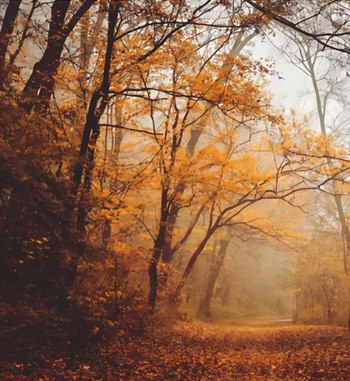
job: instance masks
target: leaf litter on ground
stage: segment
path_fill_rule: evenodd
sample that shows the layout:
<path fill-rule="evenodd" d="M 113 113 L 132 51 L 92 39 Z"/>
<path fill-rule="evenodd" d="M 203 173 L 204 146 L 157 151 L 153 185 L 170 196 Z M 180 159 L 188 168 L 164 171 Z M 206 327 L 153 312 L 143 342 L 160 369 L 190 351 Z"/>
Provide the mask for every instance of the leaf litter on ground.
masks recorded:
<path fill-rule="evenodd" d="M 32 363 L 5 363 L 0 378 L 2 380 L 30 381 L 73 380 L 109 381 L 126 380 L 132 381 L 155 380 L 163 381 L 174 380 L 258 381 L 263 380 L 271 381 L 278 380 L 332 380 L 341 381 L 350 380 L 350 333 L 343 328 L 324 326 L 298 326 L 294 325 L 278 326 L 269 325 L 259 326 L 239 326 L 227 323 L 221 324 L 209 324 L 193 322 L 179 322 L 172 326 L 158 326 L 154 324 L 143 332 L 115 330 L 113 339 L 100 342 L 84 353 L 76 355 L 67 351 L 66 355 L 59 358 L 47 358 L 39 367 Z"/>

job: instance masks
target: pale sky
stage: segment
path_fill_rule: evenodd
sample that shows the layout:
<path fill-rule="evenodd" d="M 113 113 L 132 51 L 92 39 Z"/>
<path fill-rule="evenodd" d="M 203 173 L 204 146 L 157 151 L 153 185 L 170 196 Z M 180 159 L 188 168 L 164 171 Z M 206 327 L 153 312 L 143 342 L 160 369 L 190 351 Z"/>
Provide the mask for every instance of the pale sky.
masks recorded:
<path fill-rule="evenodd" d="M 299 115 L 303 115 L 309 113 L 315 108 L 315 103 L 313 95 L 304 96 L 312 90 L 311 79 L 305 74 L 291 63 L 288 62 L 288 58 L 275 46 L 283 44 L 283 36 L 278 34 L 272 39 L 266 39 L 263 41 L 258 37 L 255 41 L 255 47 L 252 51 L 254 57 L 260 58 L 261 57 L 265 58 L 270 57 L 275 61 L 275 67 L 277 71 L 283 79 L 278 78 L 278 76 L 269 76 L 271 94 L 274 94 L 274 104 L 280 107 L 284 107 L 287 111 L 291 108 L 296 109 Z"/>

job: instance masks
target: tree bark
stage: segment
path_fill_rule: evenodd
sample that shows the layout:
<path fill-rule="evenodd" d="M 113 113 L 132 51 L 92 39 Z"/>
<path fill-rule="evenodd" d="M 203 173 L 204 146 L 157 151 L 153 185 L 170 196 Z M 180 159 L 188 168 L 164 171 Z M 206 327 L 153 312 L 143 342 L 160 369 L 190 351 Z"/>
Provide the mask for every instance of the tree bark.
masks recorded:
<path fill-rule="evenodd" d="M 306 60 L 308 67 L 309 72 L 312 82 L 315 93 L 318 114 L 320 125 L 321 132 L 325 139 L 328 137 L 326 127 L 326 101 L 322 102 L 317 80 L 316 75 L 314 62 L 311 58 L 311 54 L 309 46 L 307 45 L 304 51 L 306 56 Z M 350 230 L 349 225 L 346 219 L 341 195 L 337 194 L 333 183 L 334 194 L 333 195 L 334 201 L 336 205 L 338 217 L 342 230 L 342 234 L 345 242 L 343 253 L 343 257 L 344 269 L 346 275 L 349 276 L 347 265 L 347 257 L 350 252 Z M 332 162 L 330 158 L 327 158 L 327 164 L 330 168 L 332 166 Z M 350 324 L 350 311 L 348 319 Z"/>
<path fill-rule="evenodd" d="M 6 10 L 0 34 L 0 90 L 3 90 L 4 82 L 6 75 L 5 63 L 6 53 L 8 49 L 13 31 L 14 29 L 15 21 L 18 15 L 20 6 L 21 4 L 21 0 L 9 0 L 8 6 Z"/>
<path fill-rule="evenodd" d="M 80 68 L 84 70 L 84 75 L 80 82 L 82 90 L 82 94 L 81 95 L 84 102 L 86 104 L 88 98 L 86 89 L 87 81 L 87 75 L 89 71 L 89 66 L 96 42 L 99 34 L 102 28 L 102 25 L 105 18 L 106 12 L 106 3 L 100 2 L 97 19 L 90 33 L 85 29 L 81 32 L 80 37 Z"/>
<path fill-rule="evenodd" d="M 228 54 L 228 58 L 224 62 L 216 80 L 218 82 L 225 82 L 233 67 L 233 58 L 237 57 L 245 46 L 257 35 L 260 33 L 256 30 L 243 39 L 244 34 L 243 30 L 239 33 L 233 46 Z M 173 242 L 174 231 L 178 215 L 179 205 L 174 205 L 170 214 L 167 231 L 167 235 L 164 249 L 162 253 L 162 260 L 166 263 L 170 263 L 172 260 L 176 250 L 173 246 Z M 206 124 L 203 120 L 201 125 L 191 129 L 191 135 L 186 147 L 187 153 L 190 157 L 193 157 L 198 142 Z M 186 188 L 183 184 L 179 186 L 178 194 L 181 195 L 185 192 Z M 212 104 L 206 112 L 205 119 L 209 117 L 214 107 Z"/>
<path fill-rule="evenodd" d="M 151 259 L 149 265 L 149 270 L 148 268 L 150 286 L 148 298 L 148 304 L 150 308 L 150 312 L 153 313 L 156 303 L 157 299 L 158 287 L 158 271 L 157 267 L 165 241 L 166 237 L 167 221 L 169 216 L 168 207 L 168 188 L 164 187 L 162 191 L 161 204 L 161 216 L 159 226 L 158 234 L 155 240 L 154 246 Z"/>
<path fill-rule="evenodd" d="M 31 22 L 35 9 L 36 9 L 38 0 L 32 0 L 32 4 L 31 9 L 28 15 L 24 29 L 22 33 L 21 38 L 16 49 L 14 53 L 10 54 L 10 58 L 6 71 L 5 76 L 9 74 L 10 69 L 12 68 L 15 61 L 23 46 L 26 39 L 29 35 L 28 32 L 30 28 L 31 24 Z M 6 77 L 3 79 L 6 80 Z"/>
<path fill-rule="evenodd" d="M 82 178 L 85 166 L 92 162 L 94 158 L 94 149 L 100 133 L 99 121 L 107 106 L 107 100 L 110 84 L 110 71 L 113 51 L 114 33 L 117 20 L 117 16 L 119 9 L 119 2 L 114 2 L 110 4 L 109 12 L 107 44 L 102 83 L 99 89 L 95 90 L 90 101 L 89 107 L 83 132 L 79 155 L 79 160 L 74 170 L 73 181 L 74 185 L 72 193 L 77 194 Z M 91 148 L 89 153 L 89 144 Z"/>
<path fill-rule="evenodd" d="M 35 63 L 32 73 L 27 82 L 23 90 L 22 95 L 25 99 L 24 107 L 29 113 L 34 106 L 33 99 L 37 97 L 43 98 L 44 92 L 47 99 L 49 92 L 53 90 L 54 80 L 53 75 L 56 73 L 60 63 L 60 59 L 67 36 L 63 31 L 64 22 L 71 0 L 64 1 L 55 0 L 51 9 L 51 18 L 46 49 L 41 59 Z"/>
<path fill-rule="evenodd" d="M 221 270 L 226 255 L 227 249 L 229 242 L 230 241 L 226 239 L 221 239 L 219 245 L 219 249 L 217 254 L 213 253 L 213 259 L 211 268 L 209 273 L 207 286 L 205 290 L 205 293 L 203 297 L 200 302 L 198 313 L 207 317 L 211 317 L 211 302 L 213 295 L 216 282 Z"/>
<path fill-rule="evenodd" d="M 171 208 L 170 215 L 168 219 L 166 236 L 167 236 L 165 241 L 164 246 L 162 253 L 162 261 L 166 263 L 170 263 L 172 260 L 175 253 L 175 251 L 172 244 L 174 231 L 178 214 L 176 211 L 177 211 L 180 205 L 175 201 L 172 206 Z M 179 194 L 183 194 L 185 190 L 185 186 L 181 184 L 180 183 L 179 191 L 178 189 Z"/>
<path fill-rule="evenodd" d="M 88 211 L 88 207 L 85 203 L 91 187 L 92 173 L 94 165 L 94 156 L 95 148 L 100 132 L 99 121 L 107 105 L 107 100 L 110 83 L 110 71 L 113 53 L 114 36 L 119 8 L 119 2 L 115 1 L 111 1 L 109 6 L 108 15 L 108 21 L 107 44 L 102 84 L 100 88 L 95 91 L 91 99 L 84 129 L 80 150 L 79 160 L 74 170 L 72 194 L 77 195 L 81 183 L 84 170 L 85 169 L 83 188 L 81 194 L 81 203 L 78 208 L 77 219 L 77 228 L 84 236 L 86 219 Z M 73 284 L 77 270 L 78 262 L 85 249 L 85 242 L 83 239 L 81 245 L 78 249 L 77 255 L 74 256 L 71 261 L 69 274 L 66 281 Z"/>
<path fill-rule="evenodd" d="M 207 243 L 217 229 L 219 225 L 219 221 L 218 220 L 210 227 L 209 227 L 204 237 L 197 248 L 193 253 L 189 260 L 185 269 L 183 273 L 182 278 L 176 289 L 174 294 L 172 298 L 173 298 L 174 302 L 178 302 L 180 301 L 180 297 L 183 287 L 184 287 L 190 273 L 191 273 L 192 269 L 198 258 L 204 249 Z"/>
<path fill-rule="evenodd" d="M 67 24 L 64 23 L 71 0 L 62 1 L 60 0 L 55 0 L 51 9 L 51 18 L 47 46 L 41 59 L 35 63 L 32 73 L 27 82 L 22 92 L 22 96 L 24 99 L 23 107 L 29 112 L 35 107 L 39 111 L 45 112 L 48 107 L 55 83 L 55 76 L 60 65 L 60 60 L 67 38 L 78 22 L 94 3 L 94 0 L 86 0 L 76 12 Z"/>

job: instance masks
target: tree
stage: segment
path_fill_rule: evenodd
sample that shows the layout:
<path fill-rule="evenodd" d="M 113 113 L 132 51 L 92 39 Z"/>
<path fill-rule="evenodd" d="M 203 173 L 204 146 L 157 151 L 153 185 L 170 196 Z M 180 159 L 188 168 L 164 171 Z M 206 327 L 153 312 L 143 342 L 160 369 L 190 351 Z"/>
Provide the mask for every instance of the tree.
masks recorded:
<path fill-rule="evenodd" d="M 330 139 L 320 138 L 271 106 L 266 90 L 267 75 L 275 72 L 262 60 L 253 60 L 245 47 L 264 30 L 273 27 L 272 19 L 294 20 L 287 2 L 263 2 L 207 0 L 203 1 L 60 1 L 47 2 L 34 1 L 22 19 L 17 38 L 12 38 L 17 16 L 6 12 L 2 29 L 6 30 L 3 49 L 10 75 L 6 77 L 1 108 L 11 110 L 11 117 L 4 117 L 0 143 L 6 148 L 2 156 L 6 168 L 1 173 L 2 178 L 10 177 L 1 191 L 1 222 L 12 241 L 4 240 L 6 248 L 5 273 L 20 269 L 20 263 L 33 246 L 39 256 L 35 260 L 42 274 L 51 274 L 57 288 L 49 293 L 79 298 L 74 286 L 93 278 L 96 288 L 112 289 L 116 302 L 120 301 L 120 278 L 140 293 L 148 294 L 148 305 L 152 311 L 164 285 L 163 272 L 169 275 L 168 287 L 175 284 L 179 294 L 198 260 L 213 239 L 220 239 L 221 229 L 244 227 L 281 239 L 261 206 L 274 199 L 299 207 L 299 195 L 308 190 L 333 192 L 328 185 L 333 181 L 344 186 L 348 162 L 346 154 Z M 33 41 L 39 48 L 34 67 L 22 68 L 14 63 Z M 222 261 L 226 239 L 209 282 L 205 304 L 207 308 Z M 341 48 L 341 37 L 348 35 L 344 22 L 331 46 Z M 36 22 L 38 17 L 46 21 L 45 10 L 51 15 L 46 33 Z M 21 229 L 32 213 L 33 226 L 26 232 Z M 60 249 L 56 252 L 52 245 L 41 243 L 44 236 Z M 50 222 L 49 237 L 45 236 L 45 217 Z M 271 128 L 277 131 L 276 140 L 268 139 Z M 330 45 L 318 31 L 311 35 Z M 129 269 L 135 265 L 139 279 Z M 91 247 L 96 248 L 96 258 L 90 253 Z M 34 266 L 27 266 L 35 279 Z M 319 11 L 324 16 L 327 5 Z M 16 159 L 25 169 L 19 170 Z M 31 166 L 38 165 L 38 174 Z M 18 83 L 25 84 L 21 92 Z M 22 199 L 23 190 L 29 195 Z"/>
<path fill-rule="evenodd" d="M 254 112 L 256 116 L 264 113 L 256 100 L 259 99 L 258 90 L 254 90 L 249 78 L 245 78 L 243 71 L 244 63 L 237 63 L 234 57 L 229 57 L 233 62 L 231 67 L 237 64 L 237 71 L 242 70 L 241 77 L 241 94 L 235 94 L 234 89 L 236 85 L 233 78 L 227 73 L 225 84 L 212 78 L 212 72 L 221 71 L 223 67 L 207 64 L 208 68 L 202 68 L 200 73 L 195 79 L 185 71 L 182 65 L 189 59 L 193 61 L 194 55 L 187 55 L 194 48 L 188 47 L 185 52 L 182 46 L 178 52 L 171 48 L 173 52 L 182 55 L 181 64 L 179 58 L 175 57 L 175 65 L 171 74 L 173 79 L 168 89 L 159 89 L 151 85 L 145 86 L 145 91 L 158 91 L 163 96 L 162 101 L 168 96 L 169 105 L 163 112 L 164 122 L 160 125 L 164 127 L 164 139 L 155 138 L 158 145 L 159 159 L 159 170 L 162 175 L 161 180 L 162 185 L 159 229 L 156 238 L 149 270 L 150 285 L 149 305 L 154 308 L 158 286 L 157 273 L 157 266 L 166 242 L 170 216 L 176 213 L 180 210 L 193 204 L 196 194 L 186 195 L 184 186 L 185 182 L 193 187 L 186 177 L 182 183 L 175 177 L 179 170 L 181 175 L 182 162 L 187 155 L 181 147 L 184 135 L 188 133 L 189 127 L 200 125 L 205 117 L 209 108 L 201 107 L 201 103 L 213 105 L 217 105 L 221 113 L 235 120 L 242 118 L 242 125 L 245 119 L 251 118 Z M 209 200 L 215 199 L 218 192 L 214 191 L 208 196 Z M 237 104 L 243 109 L 236 116 Z M 192 223 L 189 229 L 184 236 L 191 233 L 193 229 Z M 202 244 L 202 249 L 214 231 L 213 231 Z M 199 218 L 201 211 L 196 215 L 195 222 Z M 224 161 L 226 157 L 224 153 L 220 158 Z M 159 109 L 151 106 L 149 110 L 157 110 Z M 154 115 L 151 120 L 155 121 L 158 118 Z M 189 89 L 190 93 L 186 93 L 183 89 Z M 158 127 L 153 124 L 154 132 Z M 199 211 L 204 208 L 200 204 Z M 247 96 L 244 100 L 242 93 Z M 212 163 L 209 168 L 216 166 Z M 155 103 L 158 98 L 153 98 Z M 198 154 L 203 156 L 203 151 Z"/>
<path fill-rule="evenodd" d="M 335 234 L 328 228 L 324 226 L 318 221 L 317 226 L 312 236 L 306 238 L 298 251 L 295 263 L 294 278 L 294 288 L 296 296 L 295 320 L 310 323 L 321 323 L 334 324 L 335 322 L 344 324 L 346 314 L 348 313 L 346 306 L 348 297 L 344 291 L 346 282 L 346 277 L 342 269 L 342 265 L 336 252 L 341 250 L 341 246 Z M 322 235 L 322 247 L 319 245 L 320 239 Z"/>
<path fill-rule="evenodd" d="M 339 88 L 346 85 L 347 77 L 346 70 L 343 66 L 345 58 L 343 52 L 333 52 L 332 56 L 324 54 L 324 46 L 318 41 L 314 41 L 310 36 L 320 32 L 331 25 L 334 27 L 336 23 L 340 30 L 346 29 L 346 23 L 342 23 L 342 17 L 337 12 L 332 16 L 331 10 L 335 11 L 331 5 L 324 16 L 322 25 L 316 23 L 317 17 L 309 19 L 304 24 L 304 30 L 308 31 L 309 35 L 301 34 L 292 29 L 283 29 L 290 43 L 288 56 L 293 64 L 301 70 L 310 78 L 315 99 L 319 128 L 326 142 L 329 136 L 333 136 L 336 134 L 341 134 L 341 128 L 343 108 L 346 101 L 343 96 L 339 96 Z M 350 248 L 350 231 L 347 219 L 344 198 L 345 194 L 341 191 L 342 187 L 333 183 L 331 192 L 336 208 L 338 222 L 341 228 L 341 233 L 344 241 L 343 250 L 343 260 L 345 272 L 347 273 L 347 258 Z M 327 163 L 330 168 L 333 166 L 333 160 L 328 156 Z M 332 128 L 330 121 L 333 116 L 336 119 Z M 334 115 L 336 109 L 340 110 L 337 116 Z M 334 70 L 335 64 L 339 70 Z"/>
<path fill-rule="evenodd" d="M 318 44 L 313 42 L 302 36 L 292 34 L 294 43 L 298 48 L 297 53 L 294 54 L 294 58 L 298 67 L 310 77 L 315 97 L 319 126 L 321 132 L 325 140 L 327 140 L 329 133 L 333 133 L 327 125 L 328 114 L 327 111 L 333 105 L 333 110 L 336 103 L 344 103 L 337 95 L 337 89 L 346 79 L 346 74 L 340 74 L 341 78 L 336 78 L 331 72 L 336 62 L 326 61 Z M 342 196 L 337 190 L 336 185 L 333 185 L 333 198 L 336 206 L 338 217 L 345 243 L 344 259 L 347 255 L 350 250 L 350 231 L 343 205 Z M 331 158 L 327 158 L 327 163 L 330 168 L 333 164 Z M 338 130 L 338 126 L 334 126 L 334 130 Z M 320 67 L 321 73 L 318 72 Z"/>
<path fill-rule="evenodd" d="M 202 298 L 198 309 L 198 313 L 207 317 L 211 317 L 211 311 L 210 304 L 213 296 L 215 285 L 224 261 L 229 243 L 229 239 L 219 239 L 219 248 L 217 252 L 214 251 L 211 257 L 212 257 L 212 261 L 211 266 L 209 273 L 207 285 L 204 294 Z M 214 242 L 214 250 L 216 246 Z"/>
<path fill-rule="evenodd" d="M 272 5 L 268 2 L 266 4 L 250 0 L 243 0 L 248 4 L 272 20 L 284 26 L 316 41 L 324 48 L 325 48 L 349 54 L 350 50 L 348 45 L 347 38 L 350 33 L 349 29 L 348 8 L 345 3 L 336 1 L 319 1 L 316 5 L 312 2 L 307 1 L 298 7 L 298 11 L 302 10 L 304 12 L 293 12 L 291 8 L 297 6 L 293 2 L 289 3 L 282 1 Z M 321 20 L 328 17 L 332 14 L 340 16 L 340 20 L 328 22 L 327 31 L 319 30 L 309 31 L 308 26 L 309 20 Z M 297 17 L 293 16 L 296 13 Z M 306 15 L 305 10 L 308 12 Z M 292 17 L 287 16 L 292 15 Z"/>
<path fill-rule="evenodd" d="M 75 13 L 71 17 L 69 21 L 65 24 L 65 18 L 72 0 L 63 1 L 55 0 L 51 8 L 51 15 L 50 26 L 47 39 L 47 45 L 43 55 L 39 61 L 34 65 L 32 73 L 27 81 L 22 93 L 24 100 L 24 107 L 29 113 L 35 104 L 44 111 L 48 108 L 48 104 L 52 94 L 55 82 L 55 77 L 60 64 L 60 60 L 66 40 L 79 21 L 94 3 L 93 0 L 86 0 Z"/>
<path fill-rule="evenodd" d="M 225 160 L 226 169 L 225 174 L 230 180 L 226 182 L 222 176 L 216 181 L 216 185 L 220 189 L 219 193 L 232 194 L 234 198 L 228 199 L 226 195 L 221 202 L 217 196 L 210 208 L 207 229 L 198 246 L 193 252 L 184 271 L 174 298 L 177 299 L 193 267 L 209 240 L 218 229 L 224 226 L 230 226 L 243 225 L 258 229 L 266 234 L 271 234 L 268 229 L 252 225 L 255 219 L 249 220 L 244 219 L 244 212 L 259 202 L 269 199 L 281 200 L 296 206 L 295 199 L 296 194 L 310 190 L 322 190 L 331 181 L 342 181 L 342 176 L 348 172 L 347 165 L 343 166 L 341 157 L 337 167 L 328 168 L 328 152 L 322 153 L 322 140 L 315 139 L 315 135 L 311 131 L 303 132 L 303 143 L 300 129 L 296 134 L 295 128 L 288 128 L 280 139 L 282 143 L 275 143 L 272 152 L 280 156 L 274 158 L 276 167 L 274 172 L 259 172 L 255 157 L 246 155 L 230 160 Z M 239 172 L 239 167 L 242 162 L 249 171 Z M 298 140 L 298 151 L 293 151 L 292 147 L 296 147 L 295 136 Z M 280 149 L 276 148 L 281 144 Z M 236 179 L 237 174 L 240 180 Z M 292 154 L 290 157 L 288 152 Z"/>
<path fill-rule="evenodd" d="M 11 40 L 11 36 L 13 32 L 15 25 L 15 21 L 18 15 L 20 6 L 21 4 L 21 0 L 9 0 L 9 2 L 6 10 L 1 29 L 0 34 L 0 90 L 3 90 L 4 81 L 6 73 L 5 60 L 6 54 Z"/>
<path fill-rule="evenodd" d="M 240 53 L 244 48 L 253 38 L 259 34 L 259 30 L 256 29 L 245 37 L 245 30 L 240 31 L 237 36 L 232 47 L 229 51 L 216 80 L 219 83 L 225 83 L 228 76 L 234 65 L 234 59 L 239 56 Z M 172 245 L 174 231 L 179 210 L 178 205 L 174 204 L 170 213 L 170 217 L 168 221 L 167 234 L 164 247 L 162 251 L 162 260 L 166 263 L 170 263 L 175 253 L 178 248 L 178 244 Z M 202 111 L 205 115 L 200 126 L 196 126 L 191 129 L 191 136 L 187 143 L 187 149 L 188 155 L 193 156 L 195 151 L 196 146 L 205 127 L 207 122 L 214 116 L 211 115 L 215 104 L 205 105 Z M 186 189 L 184 186 L 180 186 L 178 192 L 179 194 L 184 193 Z M 257 23 L 256 28 L 259 27 Z"/>

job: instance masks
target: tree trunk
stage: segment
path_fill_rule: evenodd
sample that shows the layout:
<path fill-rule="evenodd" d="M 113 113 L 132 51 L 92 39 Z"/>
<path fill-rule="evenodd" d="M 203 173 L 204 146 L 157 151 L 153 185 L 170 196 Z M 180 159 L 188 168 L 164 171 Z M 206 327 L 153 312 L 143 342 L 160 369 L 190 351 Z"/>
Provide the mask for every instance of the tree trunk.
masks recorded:
<path fill-rule="evenodd" d="M 225 239 L 221 239 L 219 249 L 217 254 L 213 253 L 212 264 L 211 268 L 209 273 L 207 286 L 203 298 L 201 299 L 198 311 L 199 315 L 203 315 L 207 317 L 211 317 L 211 306 L 210 306 L 216 282 L 221 270 L 227 250 L 228 245 L 229 241 Z"/>
<path fill-rule="evenodd" d="M 84 170 L 85 169 L 83 188 L 81 194 L 81 203 L 78 208 L 77 219 L 77 228 L 84 236 L 86 218 L 88 211 L 87 199 L 90 191 L 92 178 L 92 173 L 94 165 L 94 158 L 95 148 L 100 132 L 99 121 L 107 105 L 107 100 L 110 83 L 110 70 L 113 52 L 114 35 L 119 9 L 119 2 L 111 2 L 109 6 L 109 10 L 107 45 L 104 67 L 102 86 L 95 91 L 91 99 L 84 129 L 80 150 L 80 158 L 74 170 L 72 194 L 77 195 L 79 187 L 81 183 Z M 84 239 L 77 253 L 72 259 L 70 265 L 70 271 L 66 281 L 73 283 L 77 269 L 78 261 L 85 249 Z"/>
<path fill-rule="evenodd" d="M 29 113 L 35 105 L 38 111 L 45 112 L 48 107 L 55 83 L 55 76 L 60 65 L 60 59 L 68 36 L 82 17 L 94 3 L 94 0 L 86 0 L 74 14 L 65 26 L 64 22 L 71 0 L 62 1 L 60 0 L 55 0 L 51 9 L 51 18 L 47 46 L 42 57 L 34 66 L 32 73 L 27 82 L 22 92 L 22 96 L 24 100 L 23 106 Z"/>
<path fill-rule="evenodd" d="M 309 72 L 314 88 L 321 133 L 326 139 L 328 136 L 326 128 L 326 101 L 322 102 L 320 91 L 316 75 L 315 68 L 315 61 L 312 61 L 312 57 L 308 44 L 304 50 L 306 56 L 306 60 L 308 67 Z M 349 276 L 347 265 L 347 257 L 350 252 L 350 230 L 345 214 L 341 195 L 337 194 L 333 182 L 333 186 L 334 192 L 333 197 L 336 205 L 338 217 L 342 230 L 342 234 L 344 238 L 345 242 L 343 253 L 343 257 L 344 269 L 346 275 Z M 332 168 L 332 162 L 330 158 L 327 158 L 327 165 Z M 348 318 L 350 323 L 350 309 Z"/>
<path fill-rule="evenodd" d="M 99 121 L 107 106 L 107 100 L 110 83 L 110 70 L 113 52 L 114 32 L 117 20 L 117 14 L 119 10 L 119 3 L 113 3 L 114 5 L 111 4 L 109 10 L 107 45 L 104 68 L 102 85 L 99 89 L 95 90 L 90 101 L 89 107 L 83 132 L 79 155 L 79 160 L 74 170 L 73 181 L 74 184 L 73 193 L 77 194 L 80 184 L 81 184 L 84 168 L 90 165 L 94 158 L 94 146 L 96 145 L 100 132 Z M 92 151 L 89 152 L 89 144 Z"/>
<path fill-rule="evenodd" d="M 34 99 L 37 98 L 42 100 L 47 106 L 49 99 L 47 99 L 52 92 L 54 84 L 54 77 L 60 64 L 60 59 L 67 36 L 62 30 L 64 22 L 71 0 L 64 1 L 55 0 L 51 9 L 51 18 L 46 49 L 41 59 L 35 63 L 32 73 L 27 82 L 23 90 L 22 95 L 25 99 L 24 108 L 29 112 L 31 111 L 34 105 Z"/>
<path fill-rule="evenodd" d="M 175 253 L 175 251 L 172 245 L 173 238 L 174 232 L 175 227 L 178 214 L 176 211 L 178 210 L 179 206 L 177 202 L 175 201 L 172 206 L 168 220 L 167 229 L 166 235 L 167 235 L 165 242 L 164 247 L 162 254 L 162 258 L 163 262 L 167 263 L 171 262 Z M 178 194 L 183 194 L 185 190 L 185 186 L 182 184 L 180 184 L 178 192 Z"/>
<path fill-rule="evenodd" d="M 201 254 L 205 247 L 207 243 L 218 227 L 218 220 L 214 225 L 209 228 L 206 234 L 201 242 L 190 258 L 184 271 L 181 280 L 172 296 L 173 301 L 177 303 L 180 302 L 180 297 L 183 287 L 184 287 L 190 273 L 200 254 Z"/>
<path fill-rule="evenodd" d="M 84 28 L 80 35 L 80 68 L 85 71 L 80 83 L 82 89 L 81 96 L 84 102 L 85 107 L 88 99 L 86 88 L 88 77 L 89 67 L 91 59 L 98 36 L 101 31 L 103 22 L 105 18 L 106 12 L 106 4 L 101 1 L 99 5 L 98 15 L 95 23 L 90 34 L 86 28 Z"/>
<path fill-rule="evenodd" d="M 192 269 L 200 254 L 201 254 L 207 243 L 216 230 L 218 226 L 214 224 L 207 232 L 205 236 L 197 248 L 192 255 L 186 267 L 182 277 L 184 281 L 186 280 Z"/>
<path fill-rule="evenodd" d="M 223 281 L 224 285 L 224 286 L 221 298 L 221 305 L 225 306 L 226 305 L 229 303 L 231 291 L 231 285 L 229 281 L 227 276 L 226 275 Z"/>
<path fill-rule="evenodd" d="M 151 259 L 149 265 L 149 270 L 148 268 L 150 286 L 148 298 L 148 304 L 150 308 L 150 312 L 153 313 L 156 303 L 157 299 L 158 287 L 158 264 L 164 245 L 166 237 L 167 221 L 169 216 L 168 207 L 168 188 L 166 187 L 162 189 L 161 206 L 161 215 L 157 237 L 155 241 Z"/>
<path fill-rule="evenodd" d="M 243 39 L 244 33 L 243 31 L 240 32 L 235 42 L 222 66 L 217 78 L 216 79 L 217 82 L 225 82 L 229 73 L 230 73 L 233 67 L 233 58 L 237 57 L 245 46 L 257 35 L 260 33 L 256 30 Z M 173 209 L 170 214 L 168 225 L 166 241 L 162 256 L 162 260 L 167 263 L 171 262 L 177 249 L 172 246 L 174 231 L 178 215 L 178 205 L 174 205 Z M 212 104 L 203 114 L 204 120 L 198 128 L 198 126 L 191 129 L 191 133 L 190 138 L 187 144 L 187 154 L 191 157 L 193 157 L 195 150 L 197 144 L 206 124 L 206 118 L 209 118 L 214 107 Z M 178 194 L 181 195 L 185 192 L 186 188 L 182 183 L 179 187 Z"/>
<path fill-rule="evenodd" d="M 120 149 L 123 137 L 123 134 L 121 129 L 117 128 L 113 131 L 112 137 L 112 141 L 111 154 L 117 161 L 119 159 Z M 123 101 L 120 96 L 116 96 L 114 106 L 115 120 L 115 124 L 119 126 L 123 124 Z M 113 106 L 112 109 L 113 111 Z"/>
<path fill-rule="evenodd" d="M 29 30 L 31 26 L 32 21 L 31 21 L 35 10 L 37 6 L 38 0 L 32 0 L 32 5 L 25 24 L 21 37 L 14 53 L 10 54 L 10 57 L 9 62 L 5 70 L 3 81 L 4 82 L 5 82 L 7 77 L 10 73 L 16 59 L 18 55 L 21 51 L 23 47 L 25 41 L 29 35 Z"/>
<path fill-rule="evenodd" d="M 21 4 L 21 0 L 10 0 L 4 16 L 3 22 L 0 34 L 0 90 L 3 90 L 4 81 L 6 76 L 5 61 L 6 55 L 13 31 L 14 29 L 15 21 L 18 15 L 20 6 Z"/>

